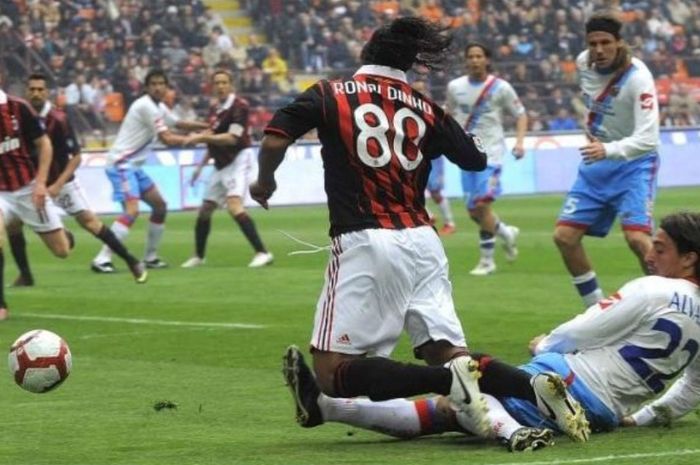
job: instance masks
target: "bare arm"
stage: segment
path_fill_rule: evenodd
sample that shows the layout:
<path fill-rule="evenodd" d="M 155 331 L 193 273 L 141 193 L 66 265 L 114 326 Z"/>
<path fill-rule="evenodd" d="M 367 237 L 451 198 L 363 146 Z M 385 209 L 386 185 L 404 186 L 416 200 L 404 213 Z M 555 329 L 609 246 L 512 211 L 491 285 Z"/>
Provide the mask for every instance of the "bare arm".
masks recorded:
<path fill-rule="evenodd" d="M 204 130 L 209 128 L 209 124 L 204 122 L 196 121 L 182 120 L 178 120 L 175 124 L 176 128 L 188 131 Z"/>
<path fill-rule="evenodd" d="M 75 172 L 81 163 L 81 154 L 77 153 L 69 160 L 65 168 L 54 182 L 48 188 L 49 195 L 53 197 L 57 196 L 60 190 Z"/>
<path fill-rule="evenodd" d="M 268 201 L 276 189 L 276 184 L 274 174 L 276 170 L 283 160 L 287 149 L 294 141 L 291 139 L 279 135 L 267 134 L 263 139 L 259 155 L 259 169 L 257 181 L 253 182 L 250 187 L 251 197 L 267 210 L 268 206 Z"/>
<path fill-rule="evenodd" d="M 513 154 L 517 160 L 523 157 L 525 153 L 524 146 L 524 140 L 527 130 L 528 123 L 528 119 L 526 113 L 522 113 L 517 119 L 516 124 L 516 141 L 515 145 L 513 149 Z"/>
<path fill-rule="evenodd" d="M 35 206 L 39 209 L 43 209 L 44 207 L 47 190 L 46 184 L 48 177 L 49 169 L 52 159 L 53 153 L 53 149 L 48 135 L 45 134 L 34 140 L 35 145 L 38 153 L 38 164 L 35 179 L 35 185 L 32 198 Z"/>
<path fill-rule="evenodd" d="M 187 136 L 175 134 L 168 130 L 158 133 L 158 139 L 164 144 L 170 146 L 185 145 L 187 141 Z"/>
<path fill-rule="evenodd" d="M 231 133 L 221 133 L 217 134 L 209 133 L 201 133 L 192 135 L 191 135 L 187 141 L 188 145 L 194 145 L 200 143 L 209 144 L 219 146 L 235 146 L 239 139 L 238 137 Z"/>

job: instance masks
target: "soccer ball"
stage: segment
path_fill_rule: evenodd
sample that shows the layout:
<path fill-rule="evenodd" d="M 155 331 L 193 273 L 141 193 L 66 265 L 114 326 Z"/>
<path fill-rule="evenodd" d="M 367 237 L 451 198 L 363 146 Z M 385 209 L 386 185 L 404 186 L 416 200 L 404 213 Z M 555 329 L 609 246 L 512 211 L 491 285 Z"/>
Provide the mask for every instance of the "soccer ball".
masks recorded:
<path fill-rule="evenodd" d="M 72 359 L 70 350 L 66 342 L 58 335 L 50 331 L 39 329 L 27 332 L 19 337 L 11 346 L 8 359 L 10 371 L 16 383 L 25 390 L 36 393 L 47 392 L 55 388 L 65 380 L 71 371 Z"/>

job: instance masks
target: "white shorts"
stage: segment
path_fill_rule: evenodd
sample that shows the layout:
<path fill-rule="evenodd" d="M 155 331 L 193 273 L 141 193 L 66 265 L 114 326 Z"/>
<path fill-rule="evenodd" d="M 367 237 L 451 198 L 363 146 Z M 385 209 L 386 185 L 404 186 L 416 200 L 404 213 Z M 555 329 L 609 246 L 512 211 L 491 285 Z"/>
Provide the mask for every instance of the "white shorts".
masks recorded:
<path fill-rule="evenodd" d="M 319 350 L 351 354 L 364 354 L 388 357 L 395 347 L 403 329 L 409 334 L 413 348 L 418 347 L 431 340 L 445 340 L 458 347 L 466 347 L 465 337 L 454 307 L 451 284 L 448 278 L 448 262 L 440 239 L 432 228 L 425 226 L 400 230 L 370 229 L 343 234 L 334 238 L 324 286 L 317 305 L 311 346 Z"/>
<path fill-rule="evenodd" d="M 5 224 L 9 224 L 15 221 L 20 221 L 37 233 L 44 233 L 53 231 L 64 228 L 60 216 L 60 212 L 52 200 L 47 196 L 44 209 L 41 212 L 37 210 L 32 201 L 32 195 L 34 187 L 34 180 L 31 183 L 16 191 L 10 192 L 4 191 L 0 192 L 0 208 Z"/>
<path fill-rule="evenodd" d="M 254 153 L 252 149 L 243 149 L 232 162 L 221 170 L 215 170 L 208 180 L 206 190 L 204 195 L 204 199 L 218 204 L 224 206 L 228 197 L 237 197 L 244 198 L 246 194 L 252 167 L 252 157 Z"/>
<path fill-rule="evenodd" d="M 89 210 L 90 207 L 86 198 L 83 190 L 76 177 L 72 181 L 65 183 L 54 202 L 68 214 L 74 216 L 85 210 Z"/>

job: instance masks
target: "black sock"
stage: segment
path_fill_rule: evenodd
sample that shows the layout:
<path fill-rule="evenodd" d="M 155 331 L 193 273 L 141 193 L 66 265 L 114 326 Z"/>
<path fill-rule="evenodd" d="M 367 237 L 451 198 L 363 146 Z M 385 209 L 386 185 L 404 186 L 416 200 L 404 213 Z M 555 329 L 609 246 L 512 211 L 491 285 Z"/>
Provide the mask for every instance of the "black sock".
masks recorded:
<path fill-rule="evenodd" d="M 8 234 L 8 239 L 10 246 L 11 252 L 21 276 L 32 281 L 33 278 L 28 260 L 26 249 L 26 239 L 21 229 L 16 233 Z"/>
<path fill-rule="evenodd" d="M 111 229 L 107 227 L 103 223 L 103 225 L 99 232 L 95 236 L 108 246 L 111 250 L 124 260 L 129 266 L 138 263 L 138 259 L 129 253 L 125 246 L 119 240 Z"/>
<path fill-rule="evenodd" d="M 531 375 L 525 371 L 490 357 L 484 354 L 471 354 L 471 357 L 479 362 L 479 368 L 482 375 L 479 381 L 479 387 L 482 392 L 498 398 L 507 397 L 514 397 L 527 400 L 537 405 L 536 397 L 533 389 L 530 383 Z"/>
<path fill-rule="evenodd" d="M 7 305 L 4 296 L 4 257 L 3 250 L 4 249 L 0 248 L 0 307 L 7 308 Z"/>
<path fill-rule="evenodd" d="M 200 258 L 204 258 L 208 235 L 209 235 L 211 227 L 211 220 L 198 217 L 196 221 L 195 230 L 195 239 L 196 255 Z"/>
<path fill-rule="evenodd" d="M 372 357 L 345 361 L 338 366 L 334 375 L 334 390 L 336 396 L 346 398 L 361 396 L 366 396 L 375 401 L 409 397 L 416 395 L 433 393 L 445 395 L 449 394 L 452 381 L 452 375 L 450 370 L 444 367 L 426 366 L 402 363 L 379 357 Z"/>
<path fill-rule="evenodd" d="M 235 220 L 238 224 L 241 230 L 252 246 L 256 252 L 267 252 L 258 234 L 253 220 L 249 217 L 247 213 L 244 212 L 239 214 L 234 217 Z"/>

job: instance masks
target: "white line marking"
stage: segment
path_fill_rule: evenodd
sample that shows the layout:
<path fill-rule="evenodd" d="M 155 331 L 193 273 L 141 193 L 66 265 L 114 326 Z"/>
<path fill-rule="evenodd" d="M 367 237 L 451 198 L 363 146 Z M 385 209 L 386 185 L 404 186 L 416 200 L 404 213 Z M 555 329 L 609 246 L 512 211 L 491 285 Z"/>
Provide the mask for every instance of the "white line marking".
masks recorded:
<path fill-rule="evenodd" d="M 16 315 L 22 317 L 46 319 L 73 320 L 80 321 L 91 321 L 145 325 L 177 326 L 213 328 L 258 329 L 263 329 L 267 326 L 256 324 L 234 323 L 202 322 L 194 322 L 144 319 L 89 316 L 54 314 L 47 314 L 22 312 Z"/>
<path fill-rule="evenodd" d="M 565 459 L 548 461 L 519 462 L 497 463 L 487 464 L 490 465 L 560 465 L 577 464 L 636 459 L 653 458 L 700 454 L 700 449 L 681 449 L 683 450 L 655 453 L 645 453 L 629 454 L 611 455 L 569 460 Z"/>

